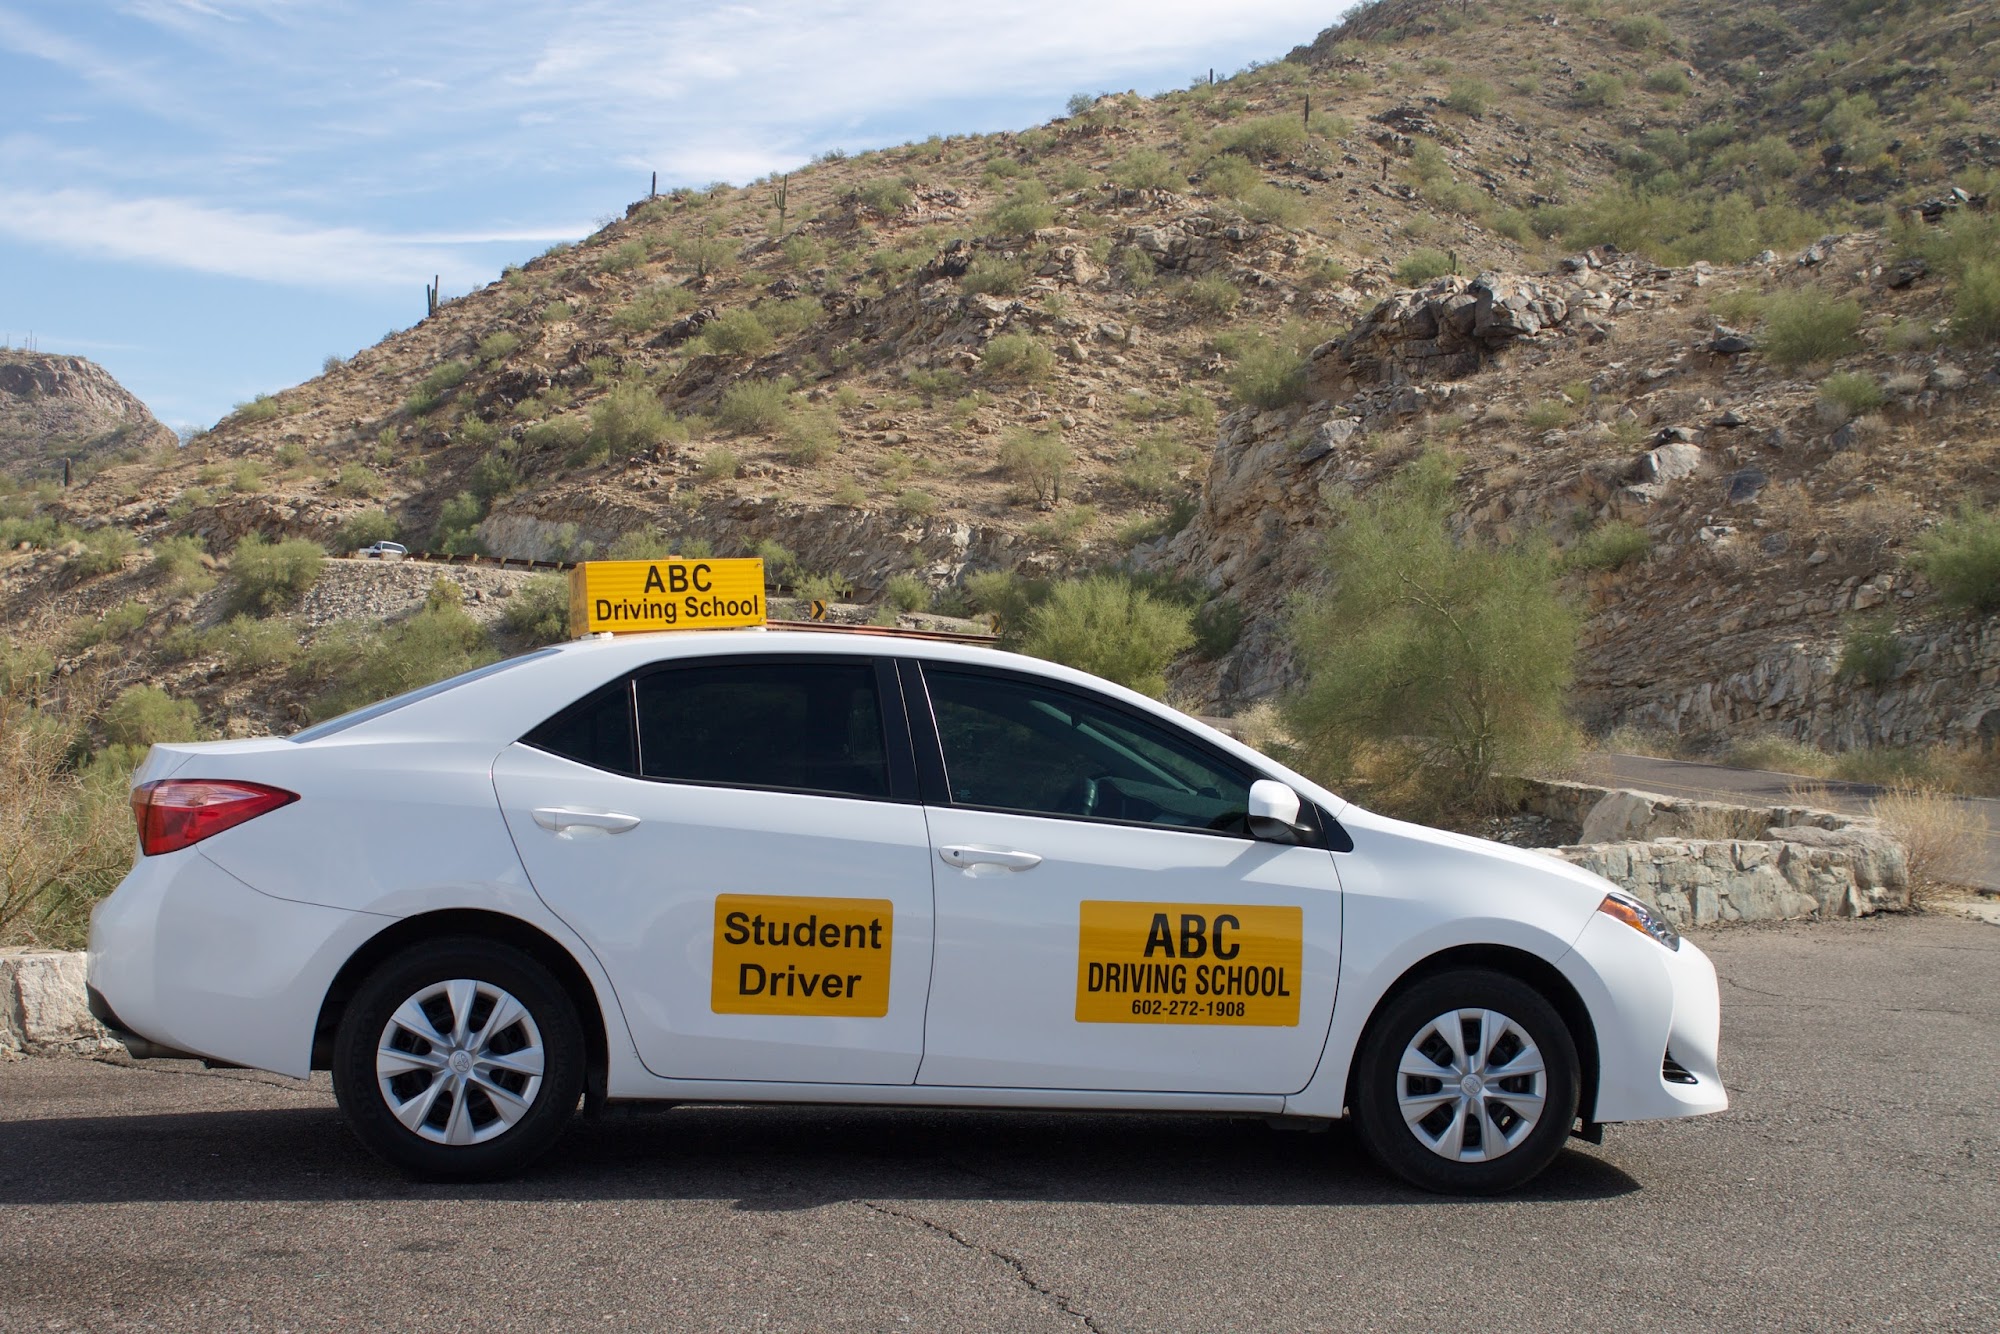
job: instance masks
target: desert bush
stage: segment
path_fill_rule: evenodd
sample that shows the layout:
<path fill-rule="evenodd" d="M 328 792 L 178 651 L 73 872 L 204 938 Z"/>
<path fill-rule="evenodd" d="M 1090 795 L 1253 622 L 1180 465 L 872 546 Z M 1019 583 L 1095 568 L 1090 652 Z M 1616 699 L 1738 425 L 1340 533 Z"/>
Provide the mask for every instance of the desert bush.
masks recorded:
<path fill-rule="evenodd" d="M 620 385 L 598 400 L 591 409 L 589 443 L 592 448 L 614 454 L 628 454 L 649 449 L 668 438 L 674 425 L 655 393 L 643 383 L 633 382 Z"/>
<path fill-rule="evenodd" d="M 1821 383 L 1820 402 L 1827 414 L 1843 421 L 1883 406 L 1885 396 L 1881 385 L 1872 375 L 1852 372 L 1841 372 L 1829 376 Z"/>
<path fill-rule="evenodd" d="M 190 586 L 208 577 L 205 544 L 198 535 L 176 535 L 160 539 L 153 544 L 153 553 L 149 569 L 181 586 Z"/>
<path fill-rule="evenodd" d="M 1644 50 L 1650 47 L 1666 43 L 1670 38 L 1670 31 L 1664 21 L 1653 14 L 1623 16 L 1613 20 L 1611 27 L 1614 38 L 1622 45 L 1634 50 Z"/>
<path fill-rule="evenodd" d="M 1852 299 L 1838 300 L 1816 286 L 1771 295 L 1764 304 L 1765 326 L 1762 349 L 1779 365 L 1796 368 L 1807 364 L 1828 361 L 1853 351 L 1863 312 L 1858 301 Z"/>
<path fill-rule="evenodd" d="M 1134 189 L 1161 189 L 1177 191 L 1186 189 L 1187 182 L 1176 164 L 1170 156 L 1155 149 L 1137 149 L 1112 168 L 1110 175 L 1118 184 Z"/>
<path fill-rule="evenodd" d="M 1308 210 L 1306 199 L 1294 189 L 1259 183 L 1239 198 L 1239 205 L 1245 217 L 1255 222 L 1286 227 L 1297 227 L 1305 220 Z"/>
<path fill-rule="evenodd" d="M 1053 352 L 1026 334 L 1002 334 L 991 339 L 981 351 L 981 371 L 992 377 L 1033 383 L 1045 379 L 1052 372 L 1054 363 Z"/>
<path fill-rule="evenodd" d="M 316 584 L 323 569 L 325 554 L 320 545 L 304 539 L 285 539 L 272 544 L 253 532 L 240 540 L 230 556 L 228 606 L 232 611 L 263 615 L 295 604 Z"/>
<path fill-rule="evenodd" d="M 211 654 L 222 659 L 226 669 L 235 672 L 249 672 L 271 666 L 288 664 L 299 655 L 299 628 L 288 618 L 278 617 L 262 619 L 239 614 L 207 631 L 184 625 L 170 633 L 162 646 L 165 656 L 183 660 L 202 654 Z"/>
<path fill-rule="evenodd" d="M 1095 506 L 1072 504 L 1059 507 L 1027 527 L 1026 534 L 1032 540 L 1047 543 L 1067 551 L 1075 550 L 1083 537 L 1096 522 L 1098 515 Z"/>
<path fill-rule="evenodd" d="M 273 419 L 281 414 L 283 409 L 276 399 L 267 394 L 258 394 L 251 400 L 235 404 L 230 417 L 241 422 L 252 423 Z"/>
<path fill-rule="evenodd" d="M 1533 432 L 1543 432 L 1565 426 L 1576 418 L 1576 406 L 1561 398 L 1539 400 L 1523 411 L 1519 419 L 1523 427 Z"/>
<path fill-rule="evenodd" d="M 354 551 L 378 542 L 395 540 L 397 530 L 395 523 L 382 509 L 360 511 L 345 521 L 339 530 L 336 541 L 341 551 Z"/>
<path fill-rule="evenodd" d="M 890 577 L 886 585 L 885 600 L 899 612 L 914 612 L 926 610 L 931 604 L 933 597 L 933 589 L 925 580 L 913 574 L 899 574 Z"/>
<path fill-rule="evenodd" d="M 1623 102 L 1627 89 L 1623 76 L 1613 72 L 1599 71 L 1588 75 L 1578 84 L 1575 94 L 1575 100 L 1580 107 L 1606 109 L 1618 106 Z"/>
<path fill-rule="evenodd" d="M 2000 260 L 1969 264 L 1957 284 L 1953 296 L 1953 312 L 1950 325 L 1951 335 L 1956 341 L 1966 344 L 1986 344 L 2000 341 Z"/>
<path fill-rule="evenodd" d="M 1149 289 L 1156 281 L 1157 265 L 1149 253 L 1136 247 L 1128 247 L 1118 252 L 1115 261 L 1120 278 L 1130 288 L 1141 291 Z"/>
<path fill-rule="evenodd" d="M 1028 276 L 1026 266 L 1019 262 L 994 256 L 982 256 L 974 261 L 962 279 L 962 287 L 969 293 L 1010 296 L 1017 294 L 1026 283 Z"/>
<path fill-rule="evenodd" d="M 631 238 L 601 255 L 596 263 L 600 272 L 613 275 L 626 273 L 643 265 L 647 258 L 646 246 L 642 241 Z"/>
<path fill-rule="evenodd" d="M 819 463 L 837 450 L 841 439 L 838 416 L 832 409 L 822 406 L 807 407 L 795 406 L 785 419 L 778 432 L 786 460 L 796 466 L 808 466 Z"/>
<path fill-rule="evenodd" d="M 342 465 L 330 488 L 334 494 L 357 498 L 372 497 L 382 489 L 382 478 L 366 466 L 357 462 L 350 462 Z"/>
<path fill-rule="evenodd" d="M 1945 605 L 1987 615 L 2000 610 L 2000 511 L 1982 512 L 1968 504 L 1953 518 L 1921 536 L 1912 564 L 1928 578 Z"/>
<path fill-rule="evenodd" d="M 1304 352 L 1268 335 L 1261 334 L 1236 343 L 1234 363 L 1226 378 L 1239 404 L 1265 409 L 1282 407 L 1303 400 L 1306 390 L 1308 362 Z"/>
<path fill-rule="evenodd" d="M 1483 115 L 1493 96 L 1493 88 L 1483 81 L 1475 79 L 1463 79 L 1452 82 L 1444 103 L 1449 109 L 1477 118 Z"/>
<path fill-rule="evenodd" d="M 89 578 L 122 570 L 126 558 L 139 548 L 137 538 L 128 530 L 110 524 L 84 532 L 81 537 L 82 551 L 70 560 L 70 565 Z"/>
<path fill-rule="evenodd" d="M 941 368 L 937 369 L 911 369 L 904 374 L 904 382 L 930 406 L 938 397 L 956 397 L 963 393 L 966 381 L 962 373 L 952 369 Z"/>
<path fill-rule="evenodd" d="M 733 479 L 741 475 L 742 467 L 741 455 L 729 448 L 720 446 L 709 449 L 701 462 L 699 476 L 702 481 L 713 481 Z"/>
<path fill-rule="evenodd" d="M 373 634 L 337 643 L 345 665 L 335 667 L 331 685 L 319 694 L 310 710 L 315 718 L 325 718 L 441 680 L 493 660 L 497 656 L 487 645 L 483 628 L 460 607 L 443 598 L 431 598 L 422 610 Z M 324 672 L 328 665 L 321 661 L 314 665 Z"/>
<path fill-rule="evenodd" d="M 1159 699 L 1165 693 L 1164 667 L 1194 642 L 1188 607 L 1154 597 L 1121 576 L 1106 575 L 1055 584 L 1044 599 L 1027 611 L 1021 649 L 1031 655 L 1083 670 Z"/>
<path fill-rule="evenodd" d="M 886 217 L 896 214 L 909 205 L 913 197 L 909 187 L 902 181 L 895 178 L 883 177 L 867 182 L 856 193 L 861 203 L 877 214 Z"/>
<path fill-rule="evenodd" d="M 133 829 L 124 774 L 110 766 L 77 767 L 72 758 L 77 739 L 73 728 L 18 701 L 0 698 L 0 781 L 9 796 L 0 805 L 0 944 L 74 949 L 84 945 L 90 908 L 116 885 L 133 859 Z"/>
<path fill-rule="evenodd" d="M 405 408 L 412 415 L 425 415 L 439 407 L 448 392 L 465 381 L 472 369 L 468 363 L 455 360 L 435 366 L 417 385 L 405 402 Z"/>
<path fill-rule="evenodd" d="M 1933 785 L 1918 785 L 1888 792 L 1872 800 L 1869 811 L 1904 848 L 1908 859 L 1913 904 L 1923 906 L 1941 889 L 1971 884 L 1982 868 L 1986 831 L 1983 821 L 1962 801 Z"/>
<path fill-rule="evenodd" d="M 507 630 L 536 646 L 560 642 L 569 638 L 569 591 L 567 579 L 559 574 L 535 575 L 518 587 L 508 601 L 501 621 Z M 614 554 L 611 559 L 644 559 L 650 557 Z"/>
<path fill-rule="evenodd" d="M 461 491 L 444 502 L 441 508 L 433 541 L 438 550 L 447 554 L 471 554 L 483 550 L 483 545 L 476 534 L 476 527 L 486 514 L 486 505 L 469 491 Z"/>
<path fill-rule="evenodd" d="M 590 438 L 590 422 L 580 413 L 567 413 L 537 422 L 526 429 L 520 437 L 520 446 L 534 453 L 562 453 L 569 457 L 584 451 Z M 487 453 L 482 459 L 498 457 L 507 468 L 514 467 L 504 453 Z M 502 473 L 495 473 L 491 480 L 503 483 L 506 479 Z"/>
<path fill-rule="evenodd" d="M 1014 236 L 1025 235 L 1051 225 L 1054 220 L 1054 211 L 1048 200 L 1046 188 L 1037 180 L 1028 180 L 1017 187 L 1009 197 L 993 209 L 987 216 L 986 223 L 994 233 Z"/>
<path fill-rule="evenodd" d="M 491 363 L 505 360 L 521 347 L 523 340 L 517 333 L 502 330 L 488 335 L 477 346 L 476 354 L 481 361 Z"/>
<path fill-rule="evenodd" d="M 662 328 L 690 310 L 697 303 L 694 294 L 681 286 L 664 283 L 657 283 L 644 289 L 618 309 L 612 316 L 613 325 L 626 333 L 649 333 Z"/>
<path fill-rule="evenodd" d="M 100 722 L 108 740 L 114 745 L 149 746 L 157 743 L 198 740 L 203 734 L 198 709 L 192 702 L 174 699 L 161 688 L 152 686 L 132 686 L 121 692 L 105 710 Z"/>
<path fill-rule="evenodd" d="M 490 507 L 492 501 L 511 493 L 521 485 L 520 472 L 509 451 L 502 448 L 490 451 L 476 460 L 467 477 L 468 489 L 486 505 Z"/>
<path fill-rule="evenodd" d="M 1216 128 L 1211 141 L 1215 151 L 1260 160 L 1293 156 L 1302 148 L 1307 138 L 1307 129 L 1298 118 L 1287 115 L 1276 115 L 1225 124 Z"/>
<path fill-rule="evenodd" d="M 1337 785 L 1364 775 L 1395 776 L 1380 786 L 1383 799 L 1414 814 L 1465 816 L 1490 804 L 1499 775 L 1541 772 L 1568 759 L 1575 742 L 1563 709 L 1577 648 L 1579 616 L 1562 598 L 1547 551 L 1530 544 L 1499 546 L 1454 538 L 1450 524 L 1457 465 L 1446 456 L 1427 452 L 1363 497 L 1337 493 L 1320 559 L 1327 585 L 1295 598 L 1289 627 L 1306 679 L 1285 710 L 1307 763 Z"/>
<path fill-rule="evenodd" d="M 1212 316 L 1226 316 L 1234 312 L 1242 298 L 1241 289 L 1224 273 L 1212 272 L 1188 281 L 1181 289 L 1180 296 L 1193 309 Z"/>
<path fill-rule="evenodd" d="M 621 534 L 610 543 L 604 554 L 606 559 L 623 561 L 664 559 L 675 555 L 674 543 L 664 532 L 650 528 L 630 530 Z"/>
<path fill-rule="evenodd" d="M 1204 659 L 1215 660 L 1232 650 L 1240 640 L 1246 617 L 1240 604 L 1227 598 L 1212 598 L 1199 606 L 1194 612 L 1191 623 L 1195 650 Z"/>
<path fill-rule="evenodd" d="M 1649 70 L 1643 80 L 1646 90 L 1659 94 L 1671 96 L 1684 95 L 1690 91 L 1690 82 L 1684 67 L 1676 64 L 1664 64 Z"/>
<path fill-rule="evenodd" d="M 936 498 L 930 493 L 919 488 L 907 488 L 898 493 L 895 501 L 898 511 L 907 517 L 918 518 L 927 516 L 936 512 L 938 505 Z"/>
<path fill-rule="evenodd" d="M 770 332 L 751 310 L 739 308 L 725 312 L 703 326 L 701 336 L 702 345 L 717 355 L 736 357 L 756 357 L 769 350 L 774 341 Z"/>
<path fill-rule="evenodd" d="M 82 652 L 99 644 L 121 642 L 144 624 L 149 613 L 145 604 L 129 598 L 93 620 L 80 620 L 75 623 L 67 641 L 68 652 Z"/>
<path fill-rule="evenodd" d="M 1646 559 L 1651 549 L 1650 537 L 1644 528 L 1622 520 L 1609 520 L 1580 537 L 1564 554 L 1564 565 L 1570 569 L 1594 571 L 1615 571 Z"/>
<path fill-rule="evenodd" d="M 773 432 L 783 424 L 789 408 L 792 385 L 787 379 L 746 379 L 736 381 L 725 390 L 714 412 L 715 423 L 723 429 L 738 433 Z"/>
<path fill-rule="evenodd" d="M 1052 505 L 1060 502 L 1062 486 L 1073 460 L 1072 452 L 1058 431 L 1040 432 L 1022 426 L 1009 431 L 1001 443 L 997 459 L 1002 471 L 1036 501 Z"/>
<path fill-rule="evenodd" d="M 1854 622 L 1848 626 L 1844 635 L 1838 671 L 1841 678 L 1879 687 L 1894 679 L 1902 664 L 1904 653 L 1903 645 L 1896 633 L 1893 618 L 1876 617 Z"/>
<path fill-rule="evenodd" d="M 1432 248 L 1424 248 L 1411 253 L 1396 265 L 1394 273 L 1397 282 L 1406 287 L 1415 287 L 1454 272 L 1456 267 L 1453 258 L 1443 251 Z"/>
<path fill-rule="evenodd" d="M 775 339 L 781 340 L 794 337 L 822 322 L 826 317 L 826 311 L 818 300 L 806 295 L 786 300 L 767 302 L 757 307 L 755 312 L 759 320 Z"/>
<path fill-rule="evenodd" d="M 837 572 L 810 572 L 797 574 L 793 582 L 794 595 L 801 599 L 833 602 L 843 601 L 852 594 L 852 581 Z"/>
<path fill-rule="evenodd" d="M 1120 481 L 1136 494 L 1149 499 L 1160 499 L 1178 490 L 1182 483 L 1182 475 L 1200 456 L 1199 450 L 1181 441 L 1167 430 L 1151 432 L 1136 442 L 1119 466 Z"/>

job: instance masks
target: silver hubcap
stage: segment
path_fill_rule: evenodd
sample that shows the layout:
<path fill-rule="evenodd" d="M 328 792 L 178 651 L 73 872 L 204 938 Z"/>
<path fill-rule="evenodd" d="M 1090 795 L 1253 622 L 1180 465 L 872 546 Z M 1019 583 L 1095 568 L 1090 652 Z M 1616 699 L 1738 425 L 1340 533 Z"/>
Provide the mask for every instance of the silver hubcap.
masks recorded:
<path fill-rule="evenodd" d="M 477 1144 L 504 1134 L 531 1109 L 541 1084 L 546 1059 L 541 1035 L 526 1007 L 507 992 L 486 982 L 457 979 L 436 983 L 407 998 L 393 1013 L 378 1042 L 376 1065 L 379 1086 L 389 1110 L 409 1130 L 432 1142 L 457 1146 Z"/>
<path fill-rule="evenodd" d="M 1501 1012 L 1482 1009 L 1462 1009 L 1443 1014 L 1419 1029 L 1400 1059 L 1397 1083 L 1399 1109 L 1412 1132 L 1429 1150 L 1453 1162 L 1489 1162 L 1515 1149 L 1532 1131 L 1541 1118 L 1546 1096 L 1546 1073 L 1542 1055 L 1525 1030 Z"/>

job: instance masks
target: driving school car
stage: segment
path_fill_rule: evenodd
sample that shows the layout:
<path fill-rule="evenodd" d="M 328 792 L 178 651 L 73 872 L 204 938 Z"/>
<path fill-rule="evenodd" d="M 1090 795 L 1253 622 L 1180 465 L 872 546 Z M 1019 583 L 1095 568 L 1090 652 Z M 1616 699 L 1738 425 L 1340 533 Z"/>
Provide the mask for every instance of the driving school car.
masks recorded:
<path fill-rule="evenodd" d="M 1640 902 L 1555 859 L 1380 817 L 1158 702 L 1071 669 L 974 645 L 886 635 L 765 631 L 760 574 L 714 562 L 646 562 L 576 575 L 575 629 L 649 623 L 622 603 L 666 602 L 683 628 L 729 604 L 741 628 L 588 637 L 514 658 L 281 738 L 156 746 L 134 781 L 141 850 L 130 873 L 92 919 L 89 997 L 100 1020 L 150 1049 L 301 1076 L 324 1067 L 356 1136 L 382 1157 L 418 1175 L 470 1179 L 514 1172 L 552 1144 L 581 1101 L 656 1100 L 1174 1111 L 1352 1119 L 1380 1162 L 1417 1186 L 1456 1192 L 1503 1191 L 1534 1177 L 1574 1132 L 1723 1110 L 1716 975 L 1707 958 Z"/>

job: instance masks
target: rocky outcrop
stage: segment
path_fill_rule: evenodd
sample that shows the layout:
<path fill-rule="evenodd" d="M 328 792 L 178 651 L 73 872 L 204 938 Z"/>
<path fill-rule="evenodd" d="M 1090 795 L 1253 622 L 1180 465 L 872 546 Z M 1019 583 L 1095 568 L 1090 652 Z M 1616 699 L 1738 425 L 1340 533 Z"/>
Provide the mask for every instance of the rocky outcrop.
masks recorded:
<path fill-rule="evenodd" d="M 98 455 L 132 448 L 148 450 L 175 443 L 174 433 L 155 419 L 146 407 L 98 365 L 83 358 L 0 350 L 0 470 L 21 480 L 44 476 L 60 476 L 65 456 L 79 463 Z"/>
<path fill-rule="evenodd" d="M 1455 276 L 1439 278 L 1417 289 L 1399 292 L 1375 306 L 1350 333 L 1313 351 L 1307 389 L 1313 399 L 1344 398 L 1367 386 L 1421 384 L 1460 379 L 1478 372 L 1507 344 L 1561 327 L 1569 317 L 1570 301 L 1550 285 L 1486 274 L 1473 279 Z"/>
<path fill-rule="evenodd" d="M 0 1060 L 10 1055 L 109 1054 L 124 1050 L 108 1038 L 88 1010 L 85 987 L 86 956 L 80 952 L 10 949 L 0 950 Z"/>

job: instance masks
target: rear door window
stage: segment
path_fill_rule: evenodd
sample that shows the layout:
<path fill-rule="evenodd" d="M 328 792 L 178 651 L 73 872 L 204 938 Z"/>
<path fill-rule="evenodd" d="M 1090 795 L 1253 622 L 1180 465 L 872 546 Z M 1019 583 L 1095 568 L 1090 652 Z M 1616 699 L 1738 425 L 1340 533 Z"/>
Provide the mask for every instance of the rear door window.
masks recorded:
<path fill-rule="evenodd" d="M 635 683 L 639 773 L 654 780 L 884 799 L 891 793 L 884 711 L 872 659 L 838 661 L 790 662 L 734 661 L 726 664 L 675 666 L 640 675 Z"/>

